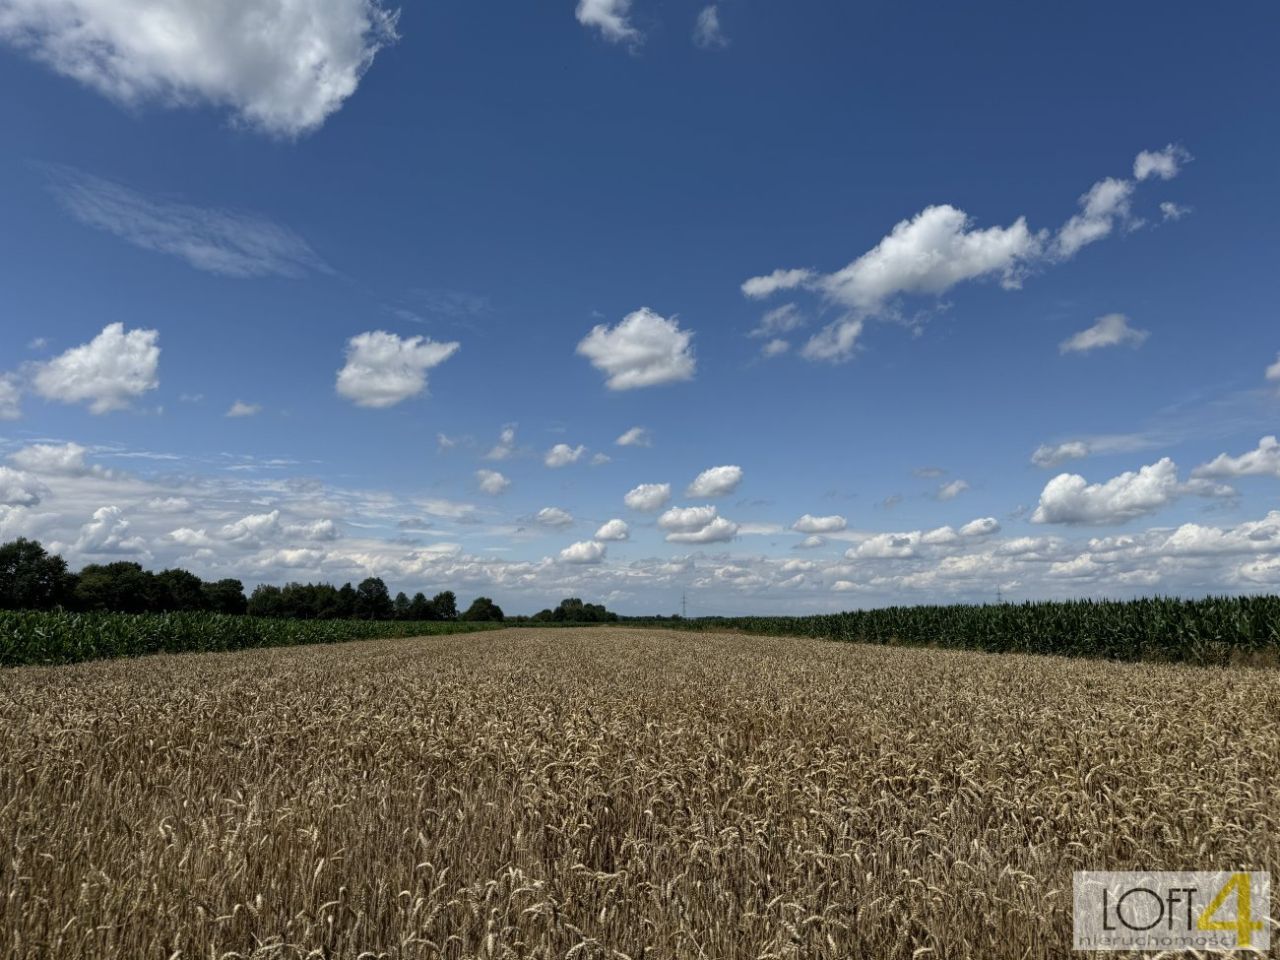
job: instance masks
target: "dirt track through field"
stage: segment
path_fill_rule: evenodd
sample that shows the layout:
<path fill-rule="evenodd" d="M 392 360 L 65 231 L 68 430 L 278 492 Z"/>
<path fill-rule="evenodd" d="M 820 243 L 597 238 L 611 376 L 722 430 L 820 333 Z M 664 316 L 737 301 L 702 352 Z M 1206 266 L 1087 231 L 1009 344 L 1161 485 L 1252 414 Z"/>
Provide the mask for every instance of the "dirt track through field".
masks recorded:
<path fill-rule="evenodd" d="M 1280 684 L 1274 671 L 1201 669 L 610 628 L 513 630 L 486 634 L 179 656 L 0 673 L 0 958 L 289 957 L 465 957 L 950 958 L 1061 957 L 1070 954 L 1071 872 L 1076 869 L 1280 869 Z"/>

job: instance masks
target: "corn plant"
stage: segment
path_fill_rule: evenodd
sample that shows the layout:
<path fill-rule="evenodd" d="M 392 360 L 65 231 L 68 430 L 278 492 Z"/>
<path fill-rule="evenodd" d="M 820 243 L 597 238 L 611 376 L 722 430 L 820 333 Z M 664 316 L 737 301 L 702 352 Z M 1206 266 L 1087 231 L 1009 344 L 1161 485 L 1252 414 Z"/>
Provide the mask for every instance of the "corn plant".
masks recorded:
<path fill-rule="evenodd" d="M 326 644 L 354 640 L 470 632 L 492 628 L 498 624 L 449 621 L 292 620 L 200 613 L 137 614 L 0 611 L 0 667 L 36 664 L 62 664 L 97 659 L 160 653 L 224 651 L 305 644 Z"/>

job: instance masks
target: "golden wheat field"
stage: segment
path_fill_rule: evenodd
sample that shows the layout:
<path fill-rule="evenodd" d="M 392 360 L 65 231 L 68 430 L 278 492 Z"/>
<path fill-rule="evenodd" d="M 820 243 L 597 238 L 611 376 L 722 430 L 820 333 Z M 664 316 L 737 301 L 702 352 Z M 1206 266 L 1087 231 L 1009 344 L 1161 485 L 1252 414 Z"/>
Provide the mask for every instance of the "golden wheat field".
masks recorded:
<path fill-rule="evenodd" d="M 617 629 L 534 630 L 19 669 L 0 673 L 0 956 L 7 958 L 824 958 L 1036 958 L 1069 956 L 1072 869 L 1280 869 L 1280 679 L 1275 672 L 1144 665 Z"/>

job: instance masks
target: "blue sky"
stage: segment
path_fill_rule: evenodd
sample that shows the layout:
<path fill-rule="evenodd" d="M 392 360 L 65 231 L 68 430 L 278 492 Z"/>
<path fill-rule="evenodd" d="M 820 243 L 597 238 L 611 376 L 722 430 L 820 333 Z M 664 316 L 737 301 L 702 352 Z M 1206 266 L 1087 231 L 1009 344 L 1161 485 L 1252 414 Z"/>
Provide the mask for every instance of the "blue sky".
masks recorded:
<path fill-rule="evenodd" d="M 627 612 L 675 610 L 687 590 L 691 613 L 784 612 L 987 598 L 1275 591 L 1280 581 L 1280 348 L 1273 275 L 1280 248 L 1273 6 L 1078 5 L 1070 7 L 588 0 L 533 4 L 430 3 L 395 9 L 366 0 L 229 0 L 213 13 L 196 0 L 0 0 L 0 345 L 0 537 L 37 536 L 78 564 L 125 558 L 249 582 L 384 577 L 393 588 L 492 595 L 509 612 L 531 612 L 573 593 Z"/>

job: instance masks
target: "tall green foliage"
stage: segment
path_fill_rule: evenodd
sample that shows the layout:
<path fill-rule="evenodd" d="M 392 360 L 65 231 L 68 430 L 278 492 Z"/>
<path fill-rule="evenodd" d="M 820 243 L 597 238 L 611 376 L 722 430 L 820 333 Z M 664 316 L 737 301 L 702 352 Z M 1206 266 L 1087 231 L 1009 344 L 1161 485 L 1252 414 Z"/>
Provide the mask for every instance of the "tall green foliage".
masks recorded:
<path fill-rule="evenodd" d="M 137 614 L 0 611 L 0 667 L 34 664 L 63 664 L 95 659 L 158 653 L 228 651 L 250 648 L 343 642 L 352 640 L 468 632 L 500 626 L 484 622 L 415 622 L 354 620 L 297 620 L 200 613 Z"/>
<path fill-rule="evenodd" d="M 1154 598 L 1123 601 L 1032 602 L 1017 604 L 895 607 L 830 615 L 790 617 L 709 618 L 684 621 L 663 621 L 662 626 L 693 630 L 724 630 L 781 635 L 796 635 L 867 643 L 925 645 L 992 651 L 1083 656 L 1123 660 L 1177 661 L 1201 664 L 1224 664 L 1241 657 L 1280 658 L 1280 596 L 1214 597 L 1197 600 Z"/>

